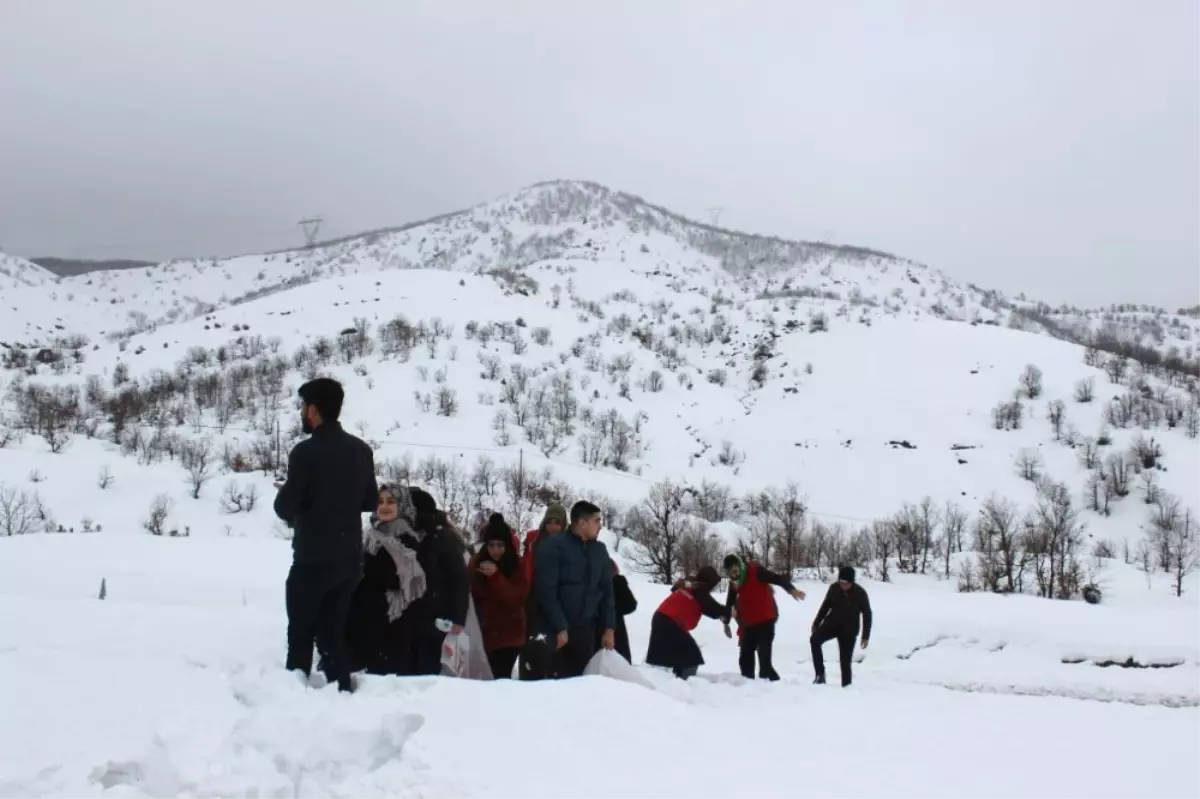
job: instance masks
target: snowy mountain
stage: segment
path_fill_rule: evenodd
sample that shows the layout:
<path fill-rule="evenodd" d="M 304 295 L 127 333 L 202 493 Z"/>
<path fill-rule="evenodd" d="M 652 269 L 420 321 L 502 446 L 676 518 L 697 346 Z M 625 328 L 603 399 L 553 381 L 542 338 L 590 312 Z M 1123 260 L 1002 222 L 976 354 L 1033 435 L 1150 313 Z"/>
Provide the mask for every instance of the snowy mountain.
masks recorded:
<path fill-rule="evenodd" d="M 55 530 L 100 533 L 0 540 L 0 642 L 17 641 L 22 653 L 0 664 L 0 706 L 21 708 L 18 727 L 43 733 L 0 743 L 0 795 L 76 793 L 99 786 L 156 795 L 340 794 L 473 795 L 794 795 L 795 789 L 699 763 L 672 783 L 617 775 L 578 790 L 561 782 L 584 761 L 564 750 L 562 773 L 491 775 L 469 767 L 486 743 L 460 724 L 469 707 L 519 720 L 509 735 L 557 739 L 607 706 L 626 772 L 655 774 L 655 741 L 669 732 L 765 718 L 781 730 L 790 724 L 775 690 L 730 676 L 736 651 L 714 630 L 700 631 L 711 678 L 682 686 L 653 673 L 654 690 L 608 681 L 546 686 L 546 708 L 517 695 L 522 686 L 373 681 L 348 705 L 296 703 L 302 687 L 277 674 L 287 533 L 268 507 L 281 461 L 300 434 L 293 397 L 302 380 L 329 373 L 347 386 L 344 424 L 373 444 L 382 478 L 425 485 L 466 527 L 496 509 L 518 526 L 533 526 L 548 500 L 588 497 L 606 509 L 607 539 L 642 602 L 630 625 L 638 656 L 665 580 L 737 548 L 794 575 L 815 595 L 840 563 L 857 565 L 881 610 L 860 697 L 803 699 L 815 729 L 797 734 L 805 747 L 837 762 L 822 736 L 847 713 L 933 719 L 919 737 L 884 720 L 863 747 L 916 746 L 904 775 L 864 781 L 853 793 L 994 793 L 986 754 L 953 733 L 984 712 L 1002 736 L 1065 722 L 1083 735 L 1078 761 L 1102 757 L 1117 770 L 1056 781 L 1060 762 L 1013 793 L 1131 791 L 1151 759 L 1168 792 L 1194 793 L 1195 777 L 1179 767 L 1195 747 L 1200 614 L 1196 593 L 1200 388 L 1183 346 L 1179 362 L 1081 344 L 1073 319 L 958 282 L 921 264 L 871 250 L 742 234 L 690 221 L 638 198 L 584 182 L 553 182 L 432 220 L 292 251 L 64 276 L 7 267 L 0 320 L 0 536 Z M 92 734 L 105 710 L 68 726 L 60 711 L 17 695 L 33 674 L 57 673 L 78 708 L 93 676 L 55 652 L 73 652 L 121 703 L 147 708 L 110 740 Z M 780 690 L 804 691 L 811 609 L 784 603 L 777 657 L 789 674 Z M 792 755 L 792 733 L 771 744 L 738 741 L 731 758 L 760 765 Z M 962 766 L 952 775 L 918 767 L 931 747 Z M 1131 729 L 1148 747 L 1124 770 L 1122 754 Z M 308 742 L 323 723 L 347 736 L 323 747 Z M 1039 597 L 1079 598 L 1088 589 L 1103 594 L 1100 607 Z M 200 735 L 178 725 L 207 713 Z M 196 764 L 232 762 L 221 776 Z M 64 746 L 67 768 L 47 767 Z M 74 728 L 69 742 L 47 730 Z M 1111 662 L 1159 668 L 1099 668 Z"/>
<path fill-rule="evenodd" d="M 1118 450 L 1150 435 L 1170 466 L 1155 477 L 1172 496 L 1193 497 L 1197 462 L 1184 418 L 1195 405 L 1196 379 L 1173 372 L 1127 370 L 1115 387 L 1073 344 L 1011 330 L 1003 297 L 955 283 L 935 270 L 875 251 L 739 234 L 692 222 L 632 196 L 587 183 L 556 182 L 419 224 L 324 244 L 314 250 L 185 262 L 21 284 L 5 295 L 14 310 L 3 322 L 9 375 L 23 373 L 18 389 L 41 383 L 62 388 L 95 377 L 81 401 L 97 436 L 112 438 L 112 395 L 134 387 L 167 392 L 163 407 L 139 413 L 141 423 L 252 450 L 281 429 L 281 450 L 298 433 L 284 408 L 300 378 L 328 371 L 345 380 L 350 397 L 347 418 L 379 447 L 381 459 L 484 452 L 503 465 L 523 454 L 533 468 L 551 467 L 566 482 L 634 500 L 658 480 L 731 486 L 738 495 L 792 482 L 800 487 L 810 516 L 867 525 L 927 496 L 976 508 L 992 493 L 1032 503 L 1036 491 L 1013 464 L 1033 451 L 1051 476 L 1079 493 L 1090 472 L 1077 465 L 1079 440 L 1111 438 Z M 1132 541 L 1145 513 L 1129 508 L 1091 522 L 1093 536 Z M 1029 364 L 1043 372 L 1045 387 L 1010 406 L 1012 421 L 995 423 Z M 238 370 L 269 375 L 269 386 L 246 389 Z M 1076 402 L 1077 383 L 1099 380 L 1094 401 Z M 1057 400 L 1068 402 L 1055 434 L 1045 416 Z M 1133 409 L 1111 418 L 1105 401 L 1115 394 Z M 206 381 L 220 385 L 213 396 L 196 395 Z"/>

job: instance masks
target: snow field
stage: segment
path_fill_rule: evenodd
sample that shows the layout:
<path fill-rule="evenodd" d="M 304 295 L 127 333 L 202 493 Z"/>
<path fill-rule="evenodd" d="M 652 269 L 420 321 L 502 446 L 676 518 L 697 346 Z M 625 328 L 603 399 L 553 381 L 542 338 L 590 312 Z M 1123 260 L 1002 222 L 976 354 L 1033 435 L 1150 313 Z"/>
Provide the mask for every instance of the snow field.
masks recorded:
<path fill-rule="evenodd" d="M 655 669 L 641 666 L 655 690 L 597 677 L 561 683 L 477 683 L 439 678 L 365 678 L 353 697 L 304 685 L 282 670 L 284 629 L 282 586 L 290 558 L 286 542 L 235 538 L 164 539 L 106 532 L 98 535 L 38 535 L 0 541 L 0 760 L 0 796 L 776 796 L 1195 795 L 1200 786 L 1193 760 L 1200 741 L 1196 604 L 1171 600 L 1162 583 L 1148 590 L 1138 574 L 1122 575 L 1110 606 L 954 593 L 948 584 L 914 578 L 891 585 L 868 583 L 877 625 L 850 689 L 811 686 L 807 631 L 825 586 L 801 582 L 810 597 L 802 604 L 783 598 L 775 658 L 781 683 L 746 683 L 737 673 L 735 644 L 707 619 L 696 633 L 708 662 L 686 685 Z M 628 619 L 636 662 L 644 653 L 651 615 L 666 589 L 631 578 L 640 609 Z M 1142 669 L 1061 663 L 1063 656 L 1182 663 L 1171 668 Z M 827 669 L 836 675 L 836 648 L 826 646 Z M 95 598 L 101 578 L 106 578 L 107 599 Z"/>

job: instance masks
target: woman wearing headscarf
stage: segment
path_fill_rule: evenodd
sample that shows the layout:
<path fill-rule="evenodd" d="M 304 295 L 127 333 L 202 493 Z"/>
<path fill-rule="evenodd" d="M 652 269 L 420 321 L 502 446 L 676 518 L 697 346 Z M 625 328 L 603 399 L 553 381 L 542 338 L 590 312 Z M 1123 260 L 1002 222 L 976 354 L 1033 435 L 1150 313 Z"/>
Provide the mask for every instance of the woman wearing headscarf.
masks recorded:
<path fill-rule="evenodd" d="M 712 597 L 712 592 L 721 580 L 714 567 L 704 566 L 695 576 L 676 582 L 667 598 L 661 603 L 652 618 L 649 644 L 645 662 L 650 665 L 671 668 L 676 677 L 685 680 L 694 675 L 704 660 L 699 647 L 691 633 L 697 627 L 702 616 L 719 619 L 727 626 L 729 619 L 725 608 Z"/>
<path fill-rule="evenodd" d="M 407 612 L 427 592 L 427 578 L 412 542 L 416 513 L 408 489 L 384 484 L 380 489 L 378 506 L 364 535 L 363 578 L 356 589 L 347 621 L 346 638 L 352 669 L 383 675 L 412 674 L 413 632 Z"/>
<path fill-rule="evenodd" d="M 484 646 L 493 676 L 497 679 L 511 679 L 513 669 L 526 638 L 526 624 L 525 605 L 529 586 L 514 544 L 514 533 L 501 514 L 493 513 L 483 528 L 481 534 L 483 546 L 470 562 L 468 569 L 471 576 L 471 590 L 482 632 Z"/>

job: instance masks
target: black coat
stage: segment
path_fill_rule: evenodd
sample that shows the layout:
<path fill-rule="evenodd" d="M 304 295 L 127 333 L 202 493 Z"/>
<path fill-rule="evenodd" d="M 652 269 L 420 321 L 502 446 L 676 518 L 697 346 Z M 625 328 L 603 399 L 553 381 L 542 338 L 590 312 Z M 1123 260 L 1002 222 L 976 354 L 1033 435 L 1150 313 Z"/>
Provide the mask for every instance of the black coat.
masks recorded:
<path fill-rule="evenodd" d="M 426 575 L 426 592 L 405 610 L 404 616 L 411 620 L 419 634 L 437 634 L 435 625 L 436 619 L 444 619 L 458 625 L 466 625 L 470 588 L 470 576 L 467 570 L 465 549 L 454 531 L 450 530 L 444 520 L 417 521 L 417 525 L 425 527 L 425 534 L 419 541 L 407 535 L 400 535 L 401 542 L 416 551 L 418 561 Z"/>
<path fill-rule="evenodd" d="M 858 583 L 853 583 L 848 591 L 842 589 L 839 583 L 834 583 L 829 588 L 822 604 L 819 608 L 813 626 L 814 630 L 819 626 L 848 635 L 858 635 L 860 628 L 860 615 L 862 620 L 861 627 L 863 639 L 869 640 L 872 626 L 872 613 L 867 592 Z"/>
<path fill-rule="evenodd" d="M 365 442 L 347 433 L 335 422 L 326 422 L 293 448 L 289 456 L 287 478 L 274 500 L 274 508 L 276 515 L 293 529 L 294 562 L 359 565 L 362 558 L 362 514 L 373 511 L 379 502 L 372 451 Z"/>
<path fill-rule="evenodd" d="M 388 619 L 388 606 L 387 591 L 398 589 L 399 581 L 393 560 L 385 549 L 381 548 L 374 553 L 365 553 L 363 561 L 363 578 L 355 591 L 346 623 L 346 640 L 351 669 L 355 671 L 364 669 L 374 674 L 412 674 L 414 624 L 404 616 L 393 622 Z"/>
<path fill-rule="evenodd" d="M 635 612 L 637 608 L 637 601 L 630 588 L 627 579 L 622 575 L 618 574 L 613 576 L 613 585 L 614 605 L 616 613 L 616 624 L 614 628 L 615 650 L 632 664 L 632 658 L 630 641 L 625 620 L 625 616 Z M 597 651 L 600 647 L 603 629 L 597 621 Z"/>

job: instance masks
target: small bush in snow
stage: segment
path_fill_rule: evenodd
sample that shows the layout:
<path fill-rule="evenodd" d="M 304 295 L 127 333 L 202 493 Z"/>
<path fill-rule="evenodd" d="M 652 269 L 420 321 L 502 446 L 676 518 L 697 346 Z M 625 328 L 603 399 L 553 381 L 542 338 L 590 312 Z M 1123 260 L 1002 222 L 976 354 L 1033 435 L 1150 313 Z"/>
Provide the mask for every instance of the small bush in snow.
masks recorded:
<path fill-rule="evenodd" d="M 255 483 L 250 483 L 243 487 L 238 485 L 236 481 L 231 480 L 226 486 L 221 498 L 221 507 L 226 513 L 233 514 L 243 512 L 249 513 L 254 510 L 257 503 L 257 489 Z"/>
<path fill-rule="evenodd" d="M 100 468 L 97 478 L 97 484 L 100 489 L 105 490 L 111 486 L 115 480 L 110 468 L 106 465 Z"/>
<path fill-rule="evenodd" d="M 167 527 L 168 519 L 173 503 L 169 496 L 159 493 L 152 502 L 148 517 L 143 523 L 144 529 L 151 534 L 157 536 L 163 536 L 167 534 Z"/>

